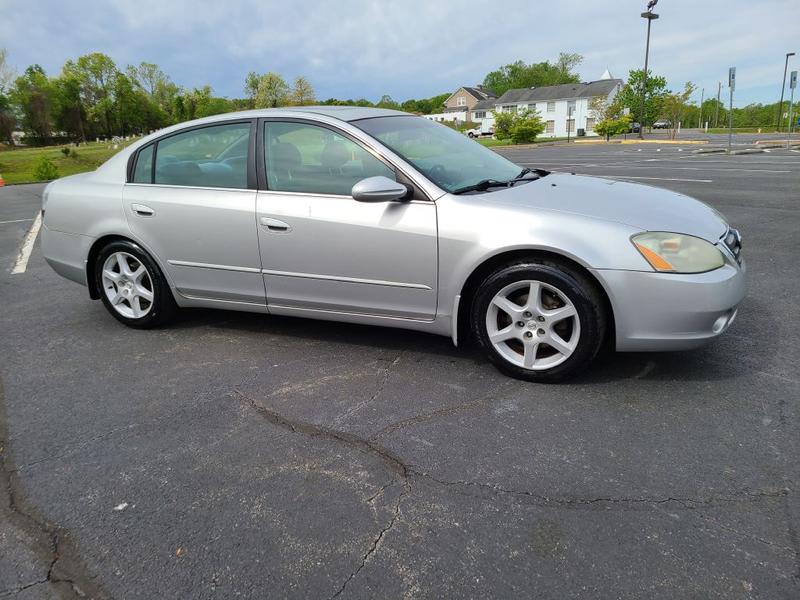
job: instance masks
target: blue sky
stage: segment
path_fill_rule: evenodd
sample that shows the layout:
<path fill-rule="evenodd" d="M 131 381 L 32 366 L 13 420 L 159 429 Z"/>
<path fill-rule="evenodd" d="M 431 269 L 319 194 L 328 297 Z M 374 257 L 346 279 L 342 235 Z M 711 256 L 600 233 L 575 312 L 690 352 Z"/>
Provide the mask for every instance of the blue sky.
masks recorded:
<path fill-rule="evenodd" d="M 578 71 L 584 80 L 597 79 L 607 67 L 617 77 L 643 63 L 645 23 L 639 16 L 646 2 L 626 0 L 506 0 L 501 3 L 467 0 L 452 1 L 270 0 L 0 0 L 0 46 L 7 47 L 9 62 L 20 71 L 33 62 L 41 64 L 49 74 L 56 74 L 65 60 L 93 51 L 106 52 L 120 65 L 145 61 L 158 63 L 178 84 L 188 87 L 210 84 L 218 95 L 241 98 L 244 78 L 248 71 L 278 71 L 288 80 L 301 73 L 310 79 L 320 100 L 328 97 L 377 99 L 386 92 L 397 100 L 429 96 L 480 82 L 487 71 L 521 58 L 527 62 L 556 58 L 559 51 L 579 52 L 586 58 Z M 800 6 L 796 0 L 661 0 L 655 10 L 662 16 L 654 22 L 651 46 L 651 69 L 666 76 L 673 90 L 690 80 L 706 90 L 706 96 L 715 95 L 718 81 L 726 82 L 728 66 L 737 65 L 735 104 L 778 101 L 785 52 L 800 50 Z M 800 68 L 800 60 L 795 56 L 789 70 Z"/>

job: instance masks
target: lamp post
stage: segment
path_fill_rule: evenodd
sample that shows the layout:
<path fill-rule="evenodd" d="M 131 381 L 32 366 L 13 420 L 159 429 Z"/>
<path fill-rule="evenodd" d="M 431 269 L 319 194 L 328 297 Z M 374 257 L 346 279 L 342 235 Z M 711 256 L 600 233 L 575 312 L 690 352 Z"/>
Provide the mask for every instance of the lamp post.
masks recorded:
<path fill-rule="evenodd" d="M 645 105 L 647 78 L 648 72 L 649 49 L 651 22 L 660 16 L 652 12 L 653 7 L 657 4 L 658 0 L 649 0 L 646 12 L 641 13 L 641 17 L 647 19 L 647 29 L 646 48 L 644 68 L 642 88 L 642 92 L 639 129 L 639 138 L 643 140 L 643 133 L 645 117 Z"/>
<path fill-rule="evenodd" d="M 786 54 L 785 59 L 785 63 L 782 86 L 777 118 L 776 123 L 776 131 L 779 132 L 782 124 L 783 104 L 787 70 L 789 57 L 794 56 L 796 52 L 791 52 Z"/>

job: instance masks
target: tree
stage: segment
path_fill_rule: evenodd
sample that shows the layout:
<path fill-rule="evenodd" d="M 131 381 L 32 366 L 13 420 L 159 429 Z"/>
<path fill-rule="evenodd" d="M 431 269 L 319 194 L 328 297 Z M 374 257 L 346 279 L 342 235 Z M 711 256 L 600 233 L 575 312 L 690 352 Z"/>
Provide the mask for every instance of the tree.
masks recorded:
<path fill-rule="evenodd" d="M 375 105 L 380 108 L 399 110 L 400 106 L 397 102 L 392 99 L 390 95 L 384 94 Z"/>
<path fill-rule="evenodd" d="M 7 61 L 7 52 L 5 48 L 0 48 L 0 94 L 4 94 L 14 78 L 14 72 Z"/>
<path fill-rule="evenodd" d="M 250 108 L 255 108 L 255 103 L 260 81 L 260 77 L 256 72 L 251 71 L 247 75 L 245 79 L 244 91 L 249 101 Z"/>
<path fill-rule="evenodd" d="M 11 92 L 11 100 L 20 109 L 22 128 L 32 139 L 41 144 L 49 143 L 52 133 L 51 109 L 52 97 L 52 89 L 49 81 L 41 65 L 35 64 L 28 67 L 23 75 L 17 78 Z"/>
<path fill-rule="evenodd" d="M 119 72 L 113 60 L 107 55 L 96 52 L 79 57 L 75 62 L 67 61 L 62 70 L 62 74 L 73 77 L 80 82 L 82 100 L 87 113 L 87 117 L 95 129 L 101 131 L 109 136 L 114 134 L 113 112 L 114 104 L 112 93 L 115 80 Z"/>
<path fill-rule="evenodd" d="M 667 93 L 663 99 L 662 114 L 670 120 L 671 124 L 671 139 L 675 139 L 677 132 L 677 128 L 686 114 L 689 108 L 688 102 L 696 87 L 693 83 L 687 82 L 684 87 L 683 91 L 679 93 Z"/>
<path fill-rule="evenodd" d="M 539 116 L 538 112 L 531 110 L 528 110 L 516 115 L 514 121 L 511 131 L 511 139 L 515 144 L 528 143 L 533 143 L 538 135 L 544 132 L 546 126 Z"/>
<path fill-rule="evenodd" d="M 259 77 L 255 97 L 254 108 L 274 108 L 288 104 L 289 98 L 289 87 L 285 81 L 279 74 L 273 72 L 269 72 Z"/>
<path fill-rule="evenodd" d="M 127 76 L 136 87 L 147 95 L 151 101 L 157 105 L 163 112 L 169 112 L 173 103 L 173 99 L 179 91 L 177 85 L 173 83 L 169 76 L 165 73 L 154 63 L 141 62 L 138 66 L 129 65 L 126 70 Z"/>
<path fill-rule="evenodd" d="M 86 120 L 86 112 L 81 99 L 81 90 L 80 83 L 75 77 L 68 74 L 65 74 L 53 81 L 53 102 L 52 115 L 56 128 L 60 131 L 64 131 L 77 140 L 85 141 L 86 135 L 84 124 Z"/>
<path fill-rule="evenodd" d="M 598 135 L 605 136 L 608 142 L 611 136 L 629 132 L 631 118 L 624 114 L 624 108 L 619 100 L 618 94 L 612 102 L 608 102 L 607 98 L 602 96 L 593 97 L 589 103 L 589 113 L 595 120 L 594 130 Z"/>
<path fill-rule="evenodd" d="M 662 76 L 657 76 L 648 71 L 646 89 L 645 110 L 642 116 L 641 111 L 641 104 L 644 75 L 644 70 L 630 70 L 627 83 L 617 95 L 618 102 L 624 107 L 630 109 L 630 113 L 637 116 L 637 121 L 643 126 L 651 124 L 661 116 L 664 96 L 668 93 L 666 79 Z"/>
<path fill-rule="evenodd" d="M 500 95 L 511 89 L 537 87 L 579 82 L 580 78 L 573 70 L 582 62 L 583 58 L 580 54 L 561 53 L 555 64 L 548 61 L 528 64 L 521 60 L 502 66 L 496 70 L 489 73 L 484 78 L 483 85 Z"/>
<path fill-rule="evenodd" d="M 532 143 L 536 138 L 540 134 L 545 130 L 545 125 L 537 112 L 529 109 L 521 112 L 516 111 L 504 112 L 493 111 L 494 120 L 495 136 L 499 140 L 511 139 L 515 144 L 522 143 Z"/>
<path fill-rule="evenodd" d="M 297 76 L 294 81 L 291 97 L 292 103 L 300 106 L 312 104 L 316 103 L 315 93 L 313 88 L 309 81 L 304 76 Z"/>

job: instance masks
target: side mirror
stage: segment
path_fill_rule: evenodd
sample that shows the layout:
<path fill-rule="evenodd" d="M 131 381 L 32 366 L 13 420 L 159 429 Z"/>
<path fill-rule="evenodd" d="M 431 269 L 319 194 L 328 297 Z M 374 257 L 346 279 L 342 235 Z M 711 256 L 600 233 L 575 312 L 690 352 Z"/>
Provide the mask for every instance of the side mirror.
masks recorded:
<path fill-rule="evenodd" d="M 351 192 L 354 199 L 361 202 L 382 202 L 399 200 L 405 197 L 408 193 L 408 189 L 405 185 L 392 180 L 384 176 L 375 176 L 361 180 L 354 185 Z"/>

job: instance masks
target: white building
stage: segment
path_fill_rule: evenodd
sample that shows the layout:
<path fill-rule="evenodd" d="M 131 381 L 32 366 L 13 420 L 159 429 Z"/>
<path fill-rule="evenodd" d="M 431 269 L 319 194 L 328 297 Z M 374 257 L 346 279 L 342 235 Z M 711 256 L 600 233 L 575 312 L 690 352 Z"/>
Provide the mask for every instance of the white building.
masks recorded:
<path fill-rule="evenodd" d="M 533 88 L 510 89 L 494 101 L 494 110 L 508 112 L 515 111 L 536 110 L 547 127 L 541 137 L 566 137 L 568 129 L 571 135 L 582 133 L 588 136 L 594 136 L 594 125 L 598 116 L 589 108 L 593 98 L 601 98 L 609 104 L 623 86 L 622 80 L 612 78 L 607 70 L 600 80 L 584 83 L 559 85 Z M 487 110 L 482 118 L 478 116 L 480 112 L 476 110 L 473 120 L 479 122 L 488 119 L 494 120 L 491 111 Z"/>

